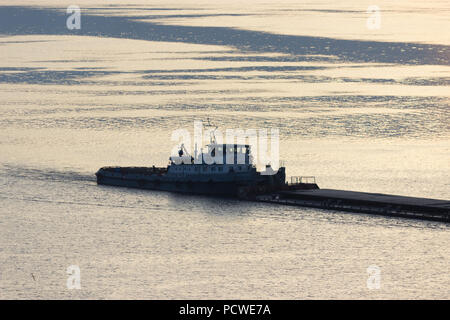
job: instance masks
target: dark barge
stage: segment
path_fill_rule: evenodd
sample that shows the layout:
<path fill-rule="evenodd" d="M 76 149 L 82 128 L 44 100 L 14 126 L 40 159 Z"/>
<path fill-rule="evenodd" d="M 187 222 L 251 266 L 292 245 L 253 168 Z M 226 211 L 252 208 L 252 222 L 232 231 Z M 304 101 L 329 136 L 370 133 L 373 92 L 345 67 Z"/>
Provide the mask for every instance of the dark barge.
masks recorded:
<path fill-rule="evenodd" d="M 276 193 L 256 196 L 255 201 L 298 206 L 310 207 L 334 210 L 364 213 L 389 216 L 438 221 L 450 222 L 450 201 L 444 200 L 403 196 L 386 194 L 349 191 L 330 189 L 320 189 L 303 190 L 299 189 L 295 190 L 284 190 Z"/>

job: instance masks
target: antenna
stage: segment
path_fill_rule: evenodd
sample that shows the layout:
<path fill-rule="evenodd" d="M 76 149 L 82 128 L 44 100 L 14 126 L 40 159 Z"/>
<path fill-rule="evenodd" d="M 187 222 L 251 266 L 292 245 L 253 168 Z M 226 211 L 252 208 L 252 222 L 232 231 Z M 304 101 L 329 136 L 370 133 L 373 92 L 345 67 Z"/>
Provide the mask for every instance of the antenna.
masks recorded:
<path fill-rule="evenodd" d="M 216 144 L 216 138 L 214 133 L 218 128 L 218 126 L 214 126 L 216 127 L 211 131 L 210 136 L 210 143 L 212 144 Z M 210 127 L 212 127 L 212 125 L 211 125 L 209 117 L 207 117 L 208 125 Z"/>

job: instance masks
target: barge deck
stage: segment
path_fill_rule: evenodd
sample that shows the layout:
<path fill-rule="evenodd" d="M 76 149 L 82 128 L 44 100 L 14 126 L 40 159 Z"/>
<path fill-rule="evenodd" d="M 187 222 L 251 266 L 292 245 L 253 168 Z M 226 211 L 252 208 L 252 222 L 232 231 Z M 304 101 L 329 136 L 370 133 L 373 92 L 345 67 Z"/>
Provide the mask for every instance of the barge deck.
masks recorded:
<path fill-rule="evenodd" d="M 344 211 L 366 213 L 380 215 L 418 219 L 450 222 L 450 201 L 444 200 L 403 196 L 386 194 L 361 192 L 329 189 L 313 189 L 311 190 L 291 190 L 281 191 L 275 194 L 258 195 L 255 200 L 261 202 L 318 208 Z"/>

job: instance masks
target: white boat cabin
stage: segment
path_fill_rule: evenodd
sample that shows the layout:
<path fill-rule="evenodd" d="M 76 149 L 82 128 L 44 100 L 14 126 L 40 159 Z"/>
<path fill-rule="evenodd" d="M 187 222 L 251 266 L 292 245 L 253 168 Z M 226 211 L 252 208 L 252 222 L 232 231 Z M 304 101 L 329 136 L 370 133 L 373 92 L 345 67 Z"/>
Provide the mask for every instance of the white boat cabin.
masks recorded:
<path fill-rule="evenodd" d="M 192 157 L 182 144 L 177 156 L 170 156 L 170 165 L 168 169 L 168 173 L 190 175 L 205 174 L 209 175 L 214 174 L 224 174 L 232 172 L 239 173 L 249 172 L 253 168 L 252 161 L 252 157 L 250 153 L 250 146 L 241 144 L 222 144 L 212 143 L 207 145 L 208 149 L 206 153 L 201 152 L 197 154 L 197 148 Z"/>

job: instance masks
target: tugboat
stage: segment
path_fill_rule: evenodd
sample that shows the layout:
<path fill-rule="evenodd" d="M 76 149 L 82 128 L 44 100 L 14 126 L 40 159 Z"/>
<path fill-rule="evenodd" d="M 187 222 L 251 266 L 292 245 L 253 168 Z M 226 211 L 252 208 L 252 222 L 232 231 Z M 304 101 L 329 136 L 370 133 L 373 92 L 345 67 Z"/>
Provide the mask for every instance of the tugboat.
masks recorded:
<path fill-rule="evenodd" d="M 219 144 L 213 137 L 207 147 L 209 152 L 197 154 L 195 149 L 195 156 L 191 156 L 182 143 L 177 156 L 170 156 L 168 167 L 102 167 L 96 173 L 98 184 L 175 192 L 235 197 L 246 199 L 254 198 L 258 194 L 268 193 L 283 189 L 286 185 L 285 167 L 280 167 L 276 172 L 270 165 L 266 165 L 265 171 L 259 172 L 253 163 L 250 144 Z M 208 159 L 214 159 L 214 161 L 205 161 Z"/>

